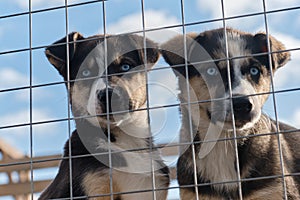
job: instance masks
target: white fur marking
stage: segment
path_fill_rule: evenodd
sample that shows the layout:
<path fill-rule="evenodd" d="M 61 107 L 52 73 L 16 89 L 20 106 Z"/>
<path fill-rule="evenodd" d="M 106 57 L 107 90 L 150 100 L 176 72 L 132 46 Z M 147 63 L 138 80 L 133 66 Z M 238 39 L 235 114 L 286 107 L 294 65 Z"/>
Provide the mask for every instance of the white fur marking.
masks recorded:
<path fill-rule="evenodd" d="M 103 77 L 96 80 L 98 81 L 96 81 L 94 82 L 90 91 L 90 93 L 87 105 L 87 110 L 89 114 L 93 116 L 97 115 L 96 108 L 97 103 L 98 105 L 97 91 L 104 89 L 107 87 Z"/>
<path fill-rule="evenodd" d="M 261 115 L 261 110 L 260 106 L 259 97 L 254 95 L 254 96 L 248 96 L 250 95 L 256 94 L 256 91 L 254 87 L 246 78 L 242 76 L 241 69 L 241 64 L 243 61 L 243 59 L 239 59 L 233 61 L 234 66 L 232 66 L 234 70 L 235 83 L 232 84 L 235 86 L 232 90 L 232 94 L 233 96 L 237 95 L 239 96 L 244 95 L 249 97 L 249 99 L 254 107 L 254 112 L 256 112 L 254 119 L 250 122 L 246 123 L 241 129 L 241 130 L 245 129 L 250 128 L 258 121 Z M 230 108 L 230 102 L 228 102 L 226 106 L 226 107 Z M 226 94 L 227 97 L 229 97 L 229 94 Z"/>
<path fill-rule="evenodd" d="M 210 123 L 210 125 L 208 129 L 202 144 L 198 155 L 199 159 L 202 159 L 206 157 L 212 150 L 216 144 L 218 139 L 220 139 L 220 136 L 222 132 L 223 123 L 219 122 L 216 124 Z"/>
<path fill-rule="evenodd" d="M 230 56 L 236 57 L 240 56 L 249 55 L 249 50 L 246 49 L 246 42 L 241 36 L 240 38 L 240 34 L 236 32 L 227 32 L 227 36 L 228 52 Z M 220 38 L 219 43 L 220 41 L 221 46 L 223 46 L 225 50 L 225 42 L 224 38 Z"/>
<path fill-rule="evenodd" d="M 197 160 L 198 171 L 200 175 L 213 183 L 217 183 L 229 181 L 233 181 L 237 180 L 237 173 L 235 169 L 235 150 L 232 141 L 219 141 L 214 144 L 214 148 L 212 148 L 210 152 L 203 158 Z M 225 183 L 223 184 L 219 184 L 213 185 L 213 187 L 220 190 L 225 189 L 229 191 L 237 188 L 237 183 Z M 228 133 L 224 131 L 220 138 L 225 138 Z"/>

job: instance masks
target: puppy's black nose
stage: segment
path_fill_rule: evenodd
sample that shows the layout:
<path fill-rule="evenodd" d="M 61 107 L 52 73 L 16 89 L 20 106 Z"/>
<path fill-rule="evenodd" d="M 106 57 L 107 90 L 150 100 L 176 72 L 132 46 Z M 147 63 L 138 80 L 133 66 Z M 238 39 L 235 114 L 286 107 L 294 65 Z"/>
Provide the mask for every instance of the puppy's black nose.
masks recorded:
<path fill-rule="evenodd" d="M 234 96 L 232 100 L 233 106 L 234 114 L 237 119 L 248 119 L 249 117 L 249 115 L 252 109 L 252 104 L 249 99 L 248 97 L 240 97 L 234 98 Z"/>
<path fill-rule="evenodd" d="M 102 111 L 103 113 L 107 113 L 107 107 L 109 108 L 108 112 L 111 113 L 112 111 L 112 105 L 111 105 L 113 93 L 113 89 L 109 88 L 107 90 L 105 89 L 99 91 L 97 95 L 98 99 L 101 104 Z"/>
<path fill-rule="evenodd" d="M 116 113 L 117 112 L 124 112 L 132 109 L 131 104 L 131 102 L 127 93 L 123 90 L 119 88 L 113 88 L 115 89 L 107 88 L 109 89 L 104 89 L 97 92 L 97 95 L 98 101 L 101 107 L 102 113 L 106 113 L 113 114 L 113 111 L 115 115 Z"/>

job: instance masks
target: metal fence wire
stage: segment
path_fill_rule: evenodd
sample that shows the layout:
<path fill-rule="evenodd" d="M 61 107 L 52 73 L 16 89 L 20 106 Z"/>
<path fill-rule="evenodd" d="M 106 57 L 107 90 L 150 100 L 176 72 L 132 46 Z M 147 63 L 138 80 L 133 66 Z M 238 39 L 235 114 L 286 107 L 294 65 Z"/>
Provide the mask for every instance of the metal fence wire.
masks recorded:
<path fill-rule="evenodd" d="M 67 190 L 67 195 L 57 199 L 95 198 L 100 199 L 165 199 L 157 194 L 168 191 L 167 199 L 180 199 L 211 199 L 233 199 L 262 199 L 268 196 L 282 194 L 278 199 L 300 199 L 300 155 L 298 146 L 300 121 L 300 109 L 298 101 L 300 97 L 299 65 L 300 53 L 299 23 L 300 19 L 300 2 L 296 1 L 248 0 L 239 1 L 233 0 L 168 0 L 164 1 L 152 0 L 56 0 L 52 1 L 24 0 L 0 1 L 0 190 L 0 200 L 22 199 L 37 199 L 57 175 L 60 163 L 64 162 L 66 187 L 56 189 Z M 265 56 L 270 66 L 257 84 L 247 84 L 246 92 L 236 96 L 237 74 L 232 67 L 235 62 Z M 271 128 L 267 130 L 259 127 L 248 127 L 246 132 L 241 131 L 234 102 L 239 98 L 262 99 L 265 95 L 270 95 L 263 106 L 261 118 L 267 117 L 262 126 Z M 199 60 L 191 60 L 191 45 L 197 42 L 209 51 L 193 34 L 199 36 L 201 32 L 219 29 L 224 38 L 223 46 L 210 46 L 215 56 L 220 48 L 224 49 L 222 56 Z M 217 81 L 216 76 L 203 83 L 202 71 L 196 75 L 190 69 L 199 70 L 198 66 L 206 66 L 210 63 L 224 67 L 222 81 L 227 82 L 222 96 L 211 96 L 203 99 L 201 95 L 206 95 L 211 79 Z M 238 52 L 233 56 L 229 28 L 252 33 L 265 33 L 265 52 L 250 52 L 254 41 L 240 44 L 243 48 L 235 47 Z M 217 114 L 220 119 L 225 112 L 231 120 L 230 128 L 221 127 L 219 136 L 202 137 L 205 121 L 214 123 L 211 106 L 204 115 L 201 110 L 204 106 L 219 104 L 228 103 L 228 107 Z M 93 114 L 86 110 L 95 87 L 100 102 L 111 102 L 101 107 L 102 113 L 94 106 Z M 276 70 L 274 54 L 291 53 L 291 60 L 281 69 Z M 106 138 L 88 138 L 85 133 L 92 130 L 93 120 L 101 118 L 102 122 L 96 124 Z M 157 173 L 166 170 L 157 164 L 160 159 L 169 169 L 170 184 L 163 185 Z M 257 149 L 243 149 L 250 141 L 260 141 L 263 147 L 272 145 L 273 151 Z M 224 148 L 212 157 L 199 152 L 206 143 L 210 151 L 224 143 Z M 129 120 L 118 116 L 129 116 L 134 120 L 134 130 L 127 132 L 123 130 Z M 213 180 L 205 180 L 205 174 L 209 171 L 226 174 Z M 102 65 L 96 75 L 90 77 L 91 67 L 84 71 L 92 63 Z M 224 163 L 231 162 L 234 180 L 227 177 Z M 82 141 L 65 143 L 72 135 L 76 128 Z M 89 192 L 86 187 L 97 188 L 97 183 L 106 188 L 105 193 Z M 122 164 L 122 159 L 135 169 L 144 169 L 143 173 L 128 171 Z M 262 166 L 270 167 L 269 173 L 258 172 L 254 165 L 256 161 Z M 164 48 L 169 40 L 177 36 L 179 38 L 172 50 Z M 285 45 L 285 49 L 273 49 L 273 36 Z M 180 51 L 179 58 L 172 55 L 169 61 L 164 51 Z M 206 171 L 201 171 L 203 162 L 210 158 L 212 163 Z M 87 187 L 83 183 L 88 172 L 93 175 Z M 89 122 L 81 134 L 78 125 L 85 121 Z M 129 93 L 121 97 L 122 101 L 113 99 L 115 94 L 121 96 L 127 88 Z M 83 161 L 96 158 L 100 167 Z M 139 180 L 137 174 L 146 174 L 148 181 Z M 123 62 L 122 71 L 114 70 L 118 62 Z M 85 146 L 85 153 L 77 154 L 78 146 Z M 133 174 L 125 180 L 120 178 L 125 172 Z M 110 94 L 113 84 L 117 85 L 118 92 Z M 98 144 L 96 149 L 90 151 L 88 144 Z M 124 102 L 128 104 L 128 109 L 118 109 Z M 137 129 L 142 120 L 146 121 L 143 129 Z M 178 158 L 185 156 L 180 162 L 180 172 L 177 168 Z M 86 52 L 96 48 L 96 53 L 92 56 Z M 131 61 L 140 66 L 131 70 Z M 150 50 L 155 45 L 156 60 Z M 281 122 L 292 125 L 285 130 Z M 100 89 L 104 89 L 102 101 L 99 96 Z M 57 57 L 59 49 L 63 49 L 62 57 Z M 221 163 L 219 156 L 230 155 L 225 158 Z M 122 184 L 131 189 L 120 190 Z M 248 86 L 266 89 L 257 91 Z M 116 136 L 116 126 L 122 134 Z M 56 62 L 61 64 L 53 67 L 50 63 Z M 80 176 L 81 186 L 74 174 Z M 234 193 L 229 189 L 232 185 L 236 188 Z M 100 174 L 91 173 L 96 168 Z M 108 159 L 102 164 L 102 156 Z M 228 134 L 221 135 L 226 128 Z M 142 106 L 137 104 L 143 98 Z M 264 153 L 257 157 L 259 150 Z M 211 39 L 209 45 L 216 44 Z M 121 168 L 115 165 L 120 162 Z M 245 167 L 250 169 L 245 173 Z M 135 82 L 128 81 L 135 78 Z"/>

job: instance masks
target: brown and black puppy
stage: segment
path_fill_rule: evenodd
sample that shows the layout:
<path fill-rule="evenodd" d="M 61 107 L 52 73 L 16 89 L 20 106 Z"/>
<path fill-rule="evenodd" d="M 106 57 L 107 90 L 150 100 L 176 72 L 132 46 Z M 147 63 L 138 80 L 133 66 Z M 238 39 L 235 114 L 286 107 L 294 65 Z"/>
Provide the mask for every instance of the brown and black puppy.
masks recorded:
<path fill-rule="evenodd" d="M 219 29 L 208 31 L 198 34 L 188 34 L 184 41 L 183 36 L 178 36 L 170 40 L 161 46 L 161 50 L 166 62 L 170 64 L 178 77 L 179 83 L 182 117 L 181 142 L 194 142 L 194 150 L 192 144 L 182 149 L 178 164 L 177 174 L 180 187 L 181 199 L 185 200 L 196 199 L 196 190 L 199 194 L 199 199 L 240 199 L 238 177 L 241 181 L 241 194 L 243 199 L 250 200 L 257 199 L 282 200 L 285 195 L 284 186 L 288 199 L 300 199 L 300 176 L 287 176 L 293 173 L 300 173 L 300 132 L 293 132 L 294 128 L 279 122 L 278 128 L 276 122 L 261 112 L 270 91 L 271 74 L 288 62 L 290 55 L 282 44 L 270 35 L 270 49 L 272 53 L 269 61 L 267 36 L 263 33 L 253 34 L 243 32 L 228 28 L 225 35 L 225 29 Z M 282 150 L 283 169 L 281 163 L 280 146 Z M 278 136 L 281 140 L 279 148 Z M 282 174 L 286 175 L 283 182 Z M 198 187 L 194 186 L 197 180 Z M 234 140 L 235 134 L 238 139 Z"/>
<path fill-rule="evenodd" d="M 147 118 L 146 71 L 155 64 L 159 57 L 159 52 L 156 44 L 147 39 L 145 50 L 143 37 L 135 35 L 110 36 L 105 39 L 100 35 L 84 38 L 80 33 L 70 33 L 67 38 L 57 41 L 46 49 L 46 55 L 51 64 L 58 70 L 66 82 L 69 94 L 72 111 L 76 124 L 76 129 L 66 144 L 64 150 L 64 158 L 60 164 L 59 171 L 52 184 L 41 194 L 40 199 L 73 198 L 110 200 L 112 195 L 114 200 L 131 200 L 152 199 L 165 200 L 167 195 L 167 188 L 169 184 L 169 172 L 158 152 L 153 146 L 151 134 Z M 65 42 L 69 43 L 68 48 Z"/>

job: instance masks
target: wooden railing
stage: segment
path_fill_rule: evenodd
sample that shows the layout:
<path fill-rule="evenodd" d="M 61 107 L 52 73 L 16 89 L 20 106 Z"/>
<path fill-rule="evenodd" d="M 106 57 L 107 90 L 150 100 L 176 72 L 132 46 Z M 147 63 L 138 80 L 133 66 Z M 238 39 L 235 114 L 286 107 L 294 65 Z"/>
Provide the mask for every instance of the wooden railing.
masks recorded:
<path fill-rule="evenodd" d="M 31 181 L 30 174 L 30 170 L 45 169 L 55 167 L 59 165 L 61 159 L 61 155 L 42 156 L 30 158 L 15 148 L 0 140 L 0 177 L 7 176 L 8 181 L 3 184 L 1 183 L 4 181 L 0 181 L 0 196 L 11 196 L 18 200 L 27 200 L 31 199 L 31 194 L 41 192 L 49 185 L 52 180 L 45 180 Z M 178 151 L 176 146 L 170 146 L 162 149 L 162 156 L 174 156 L 178 155 Z M 176 178 L 176 173 L 175 168 L 171 168 L 171 172 L 170 174 L 172 179 Z"/>

